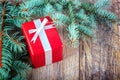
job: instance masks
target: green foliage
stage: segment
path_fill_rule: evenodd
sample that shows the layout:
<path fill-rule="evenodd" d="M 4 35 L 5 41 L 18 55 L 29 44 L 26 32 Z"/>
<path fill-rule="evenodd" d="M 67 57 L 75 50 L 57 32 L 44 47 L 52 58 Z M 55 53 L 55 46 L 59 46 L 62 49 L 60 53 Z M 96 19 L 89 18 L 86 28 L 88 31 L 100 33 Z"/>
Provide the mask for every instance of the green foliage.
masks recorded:
<path fill-rule="evenodd" d="M 6 47 L 5 49 L 3 44 L 2 53 L 2 68 L 0 68 L 0 80 L 8 80 L 9 78 L 9 72 L 11 71 L 12 63 L 12 54 Z"/>
<path fill-rule="evenodd" d="M 97 0 L 97 2 L 93 5 L 97 8 L 104 8 L 109 6 L 111 2 L 111 0 Z"/>
<path fill-rule="evenodd" d="M 26 74 L 27 70 L 28 70 L 32 69 L 30 67 L 30 65 L 28 65 L 22 62 L 17 60 L 18 61 L 14 61 L 13 64 L 13 68 L 16 72 L 18 74 L 11 79 L 14 80 L 26 80 Z"/>
<path fill-rule="evenodd" d="M 68 36 L 71 42 L 72 46 L 74 46 L 78 44 L 79 40 L 79 36 L 78 25 L 77 25 L 73 23 L 70 25 L 69 26 L 67 29 L 68 33 L 69 32 Z M 74 33 L 75 32 L 77 33 Z"/>
<path fill-rule="evenodd" d="M 3 35 L 2 38 L 2 68 L 0 68 L 0 80 L 10 80 L 12 77 L 13 76 L 17 78 L 17 76 L 21 74 L 18 73 L 14 75 L 11 74 L 11 72 L 17 72 L 18 70 L 22 70 L 20 71 L 24 72 L 24 76 L 26 76 L 25 73 L 26 71 L 30 69 L 30 66 L 25 63 L 19 61 L 17 62 L 14 60 L 18 60 L 25 55 L 27 51 L 26 52 L 26 48 L 25 44 L 26 45 L 23 41 L 24 37 L 22 36 L 21 31 L 20 29 L 17 30 L 15 26 L 16 26 L 20 25 L 21 27 L 21 23 L 27 20 L 23 20 L 22 17 L 25 19 L 22 14 L 16 13 L 19 11 L 19 7 L 15 5 L 11 4 L 11 2 L 8 2 L 7 0 L 1 4 L 0 5 L 0 27 L 1 31 L 3 26 L 4 28 L 2 34 Z M 26 80 L 26 78 L 27 77 L 19 76 L 19 79 L 20 80 Z M 18 66 L 22 66 L 21 67 L 17 67 L 17 65 L 18 63 Z M 19 69 L 12 68 L 15 67 Z M 4 21 L 3 20 L 2 18 L 4 18 Z M 4 26 L 3 23 L 4 22 Z M 15 79 L 17 80 L 19 80 L 17 79 Z"/>
<path fill-rule="evenodd" d="M 91 38 L 95 36 L 94 31 L 96 27 L 100 24 L 104 25 L 111 26 L 112 23 L 116 22 L 117 18 L 117 16 L 113 13 L 107 10 L 110 4 L 110 0 L 97 0 L 95 4 L 88 2 L 82 2 L 79 0 L 24 0 L 20 2 L 18 1 L 20 0 L 13 0 L 13 2 L 10 2 L 10 0 L 2 0 L 0 4 L 0 29 L 2 33 L 3 37 L 2 35 L 2 63 L 3 65 L 1 69 L 0 67 L 0 80 L 26 80 L 26 71 L 31 69 L 30 66 L 25 63 L 24 63 L 22 58 L 27 54 L 27 50 L 26 45 L 27 45 L 24 40 L 24 38 L 22 35 L 21 29 L 21 25 L 22 23 L 27 21 L 32 20 L 37 17 L 41 17 L 49 15 L 53 20 L 56 26 L 65 26 L 68 32 L 68 37 L 72 45 L 75 46 L 79 44 L 79 38 L 82 38 L 87 36 Z"/>
<path fill-rule="evenodd" d="M 4 33 L 3 36 L 3 43 L 2 47 L 3 45 L 2 52 L 2 69 L 1 67 L 0 71 L 2 75 L 0 75 L 0 80 L 8 80 L 12 77 L 10 73 L 13 72 L 17 72 L 17 73 L 14 77 L 15 79 L 15 77 L 17 78 L 18 74 L 20 79 L 18 80 L 24 80 L 26 79 L 26 75 L 25 72 L 30 69 L 30 66 L 28 64 L 24 63 L 21 61 L 15 61 L 18 60 L 23 56 L 25 55 L 24 52 L 26 50 L 24 45 L 21 40 L 23 39 L 23 36 L 18 35 L 20 36 L 18 38 L 17 34 L 19 33 L 15 32 L 14 34 L 10 35 Z M 16 41 L 20 43 L 19 44 L 17 43 L 16 42 Z M 22 73 L 23 74 L 25 75 L 23 77 Z M 22 74 L 20 74 L 21 72 Z"/>
<path fill-rule="evenodd" d="M 67 23 L 69 20 L 68 16 L 65 15 L 60 13 L 54 13 L 56 14 L 52 17 L 55 25 L 62 26 L 64 26 L 66 23 L 67 25 Z"/>

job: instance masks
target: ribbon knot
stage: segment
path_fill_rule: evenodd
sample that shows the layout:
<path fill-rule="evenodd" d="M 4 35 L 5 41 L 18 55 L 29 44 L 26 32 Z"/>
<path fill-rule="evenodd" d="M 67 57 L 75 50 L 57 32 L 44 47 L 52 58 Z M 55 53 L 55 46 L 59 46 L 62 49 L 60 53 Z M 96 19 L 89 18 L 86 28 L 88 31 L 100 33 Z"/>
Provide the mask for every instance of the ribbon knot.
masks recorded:
<path fill-rule="evenodd" d="M 37 38 L 42 30 L 51 29 L 49 28 L 54 28 L 53 25 L 54 24 L 52 24 L 45 26 L 46 22 L 47 24 L 48 19 L 46 18 L 45 17 L 41 23 L 41 20 L 40 19 L 34 20 L 34 23 L 36 27 L 36 29 L 31 29 L 29 30 L 29 34 L 35 33 L 35 34 L 31 40 L 31 42 L 35 43 Z"/>

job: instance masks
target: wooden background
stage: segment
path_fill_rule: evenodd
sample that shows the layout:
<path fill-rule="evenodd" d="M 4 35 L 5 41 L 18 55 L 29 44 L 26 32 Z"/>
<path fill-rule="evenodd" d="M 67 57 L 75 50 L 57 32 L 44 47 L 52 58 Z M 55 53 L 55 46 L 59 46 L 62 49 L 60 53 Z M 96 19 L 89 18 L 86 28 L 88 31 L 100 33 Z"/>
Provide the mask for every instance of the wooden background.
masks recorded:
<path fill-rule="evenodd" d="M 80 45 L 76 48 L 72 48 L 72 47 L 68 45 L 67 33 L 65 29 L 65 27 L 61 27 L 57 28 L 58 30 L 64 45 L 63 56 L 63 60 L 60 62 L 56 63 L 46 66 L 40 68 L 34 69 L 28 73 L 28 80 L 120 80 L 120 36 L 120 28 L 119 24 L 115 24 L 112 30 L 103 26 L 99 26 L 97 30 L 96 28 L 96 38 L 92 39 L 94 40 L 90 40 L 84 41 L 80 40 Z M 119 17 L 120 13 L 120 0 L 112 0 L 112 5 L 111 10 L 115 12 Z M 84 1 L 86 0 L 82 0 Z M 89 45 L 88 43 L 89 41 Z"/>

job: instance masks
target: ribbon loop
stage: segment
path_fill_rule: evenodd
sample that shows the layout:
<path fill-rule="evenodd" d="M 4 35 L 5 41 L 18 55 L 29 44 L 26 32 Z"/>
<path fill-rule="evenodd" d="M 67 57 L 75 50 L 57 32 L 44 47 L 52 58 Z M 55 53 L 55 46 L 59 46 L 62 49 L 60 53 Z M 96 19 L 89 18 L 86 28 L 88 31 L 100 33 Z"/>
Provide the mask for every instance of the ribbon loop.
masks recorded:
<path fill-rule="evenodd" d="M 30 29 L 29 32 L 28 30 L 29 34 L 35 33 L 35 34 L 31 40 L 31 42 L 35 43 L 35 42 L 41 31 L 42 30 L 51 29 L 49 28 L 54 28 L 53 25 L 54 24 L 52 24 L 45 26 L 46 22 L 47 24 L 48 19 L 46 18 L 45 17 L 41 23 L 41 20 L 40 19 L 34 20 L 35 26 L 38 28 L 34 29 Z M 37 25 L 36 26 L 36 24 L 37 24 Z"/>

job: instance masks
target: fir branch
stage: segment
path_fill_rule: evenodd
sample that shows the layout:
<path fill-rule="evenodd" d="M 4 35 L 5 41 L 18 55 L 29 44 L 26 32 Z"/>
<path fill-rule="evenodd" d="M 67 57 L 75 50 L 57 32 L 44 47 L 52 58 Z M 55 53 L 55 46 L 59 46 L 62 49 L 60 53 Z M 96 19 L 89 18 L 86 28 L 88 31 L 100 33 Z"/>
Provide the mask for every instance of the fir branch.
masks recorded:
<path fill-rule="evenodd" d="M 43 13 L 44 11 L 43 15 L 45 16 L 50 15 L 52 18 L 54 16 L 55 12 L 55 10 L 52 5 L 48 3 L 48 5 L 47 3 L 43 9 Z"/>
<path fill-rule="evenodd" d="M 17 80 L 15 79 L 20 80 L 26 80 L 26 73 L 28 70 L 32 70 L 31 69 L 30 65 L 27 64 L 20 61 L 14 61 L 13 64 L 13 68 L 17 73 L 17 75 L 16 76 L 11 79 L 13 80 Z"/>
<path fill-rule="evenodd" d="M 24 37 L 19 35 L 19 32 L 16 32 L 10 36 L 8 34 L 4 33 L 4 41 L 7 47 L 9 47 L 11 51 L 15 52 L 13 53 L 19 53 L 17 52 L 22 53 L 25 51 L 25 47 L 26 48 L 24 43 L 22 43 L 22 41 L 24 38 Z"/>
<path fill-rule="evenodd" d="M 63 10 L 63 6 L 58 3 L 55 3 L 54 6 L 56 10 L 60 12 L 61 11 Z"/>
<path fill-rule="evenodd" d="M 19 74 L 18 74 L 11 79 L 12 80 L 26 80 L 26 76 L 25 75 L 23 76 Z"/>
<path fill-rule="evenodd" d="M 5 23 L 4 24 L 5 20 L 4 17 L 5 19 L 5 15 L 6 13 L 5 12 L 6 10 L 4 6 L 2 9 L 2 19 L 1 17 L 2 21 L 2 29 L 1 30 L 3 31 Z M 4 3 L 3 2 L 3 4 L 4 4 Z"/>
<path fill-rule="evenodd" d="M 1 14 L 1 31 L 5 30 L 4 29 L 5 23 L 6 12 L 7 8 L 6 10 L 7 0 L 3 0 L 2 2 L 2 6 L 0 7 L 2 7 Z"/>
<path fill-rule="evenodd" d="M 0 80 L 8 80 L 9 78 L 9 71 L 4 68 L 0 68 Z"/>
<path fill-rule="evenodd" d="M 92 30 L 86 26 L 83 25 L 79 25 L 79 28 L 80 32 L 84 33 L 86 36 L 92 37 L 93 35 L 93 30 Z"/>
<path fill-rule="evenodd" d="M 2 68 L 0 68 L 0 80 L 7 80 L 9 77 L 9 72 L 11 71 L 12 63 L 12 58 L 13 60 L 12 55 L 12 54 L 7 47 L 6 49 L 3 43 L 2 54 Z"/>
<path fill-rule="evenodd" d="M 76 18 L 80 19 L 82 21 L 87 21 L 89 17 L 88 16 L 87 14 L 86 16 L 84 9 L 80 9 L 80 10 L 77 14 L 76 12 L 76 16 L 75 14 Z"/>
<path fill-rule="evenodd" d="M 93 5 L 97 8 L 104 8 L 109 6 L 111 2 L 111 0 L 97 0 L 95 4 Z"/>
<path fill-rule="evenodd" d="M 14 67 L 13 67 L 18 74 L 22 74 L 22 75 L 26 74 L 26 71 L 31 70 L 31 69 L 30 65 L 27 64 L 21 61 L 17 60 L 18 61 L 14 61 L 13 64 Z"/>
<path fill-rule="evenodd" d="M 2 4 L 3 4 L 1 17 L 1 26 L 0 33 L 0 37 L 2 37 L 2 32 L 3 32 L 5 24 L 5 17 L 6 11 L 5 4 L 6 0 L 3 0 Z M 2 58 L 1 60 L 2 54 L 2 38 L 0 40 L 0 68 L 2 65 L 2 61 L 1 63 Z"/>
<path fill-rule="evenodd" d="M 22 0 L 10 0 L 13 5 L 20 6 L 20 5 L 22 2 Z"/>
<path fill-rule="evenodd" d="M 71 5 L 71 1 L 68 5 L 69 15 L 71 24 L 73 22 L 75 22 L 75 16 L 72 4 Z"/>
<path fill-rule="evenodd" d="M 78 28 L 79 26 L 73 23 L 72 23 L 68 26 L 67 30 L 69 34 L 68 33 L 68 37 L 73 47 L 76 47 L 78 45 L 79 41 L 79 37 L 80 37 Z"/>
<path fill-rule="evenodd" d="M 4 44 L 2 50 L 2 56 L 3 54 L 2 58 L 2 62 L 3 64 L 2 68 L 5 68 L 9 70 L 10 71 L 12 66 L 12 62 L 13 56 L 11 55 L 12 53 L 8 50 L 9 48 L 4 47 Z"/>
<path fill-rule="evenodd" d="M 55 13 L 53 17 L 52 16 L 53 22 L 54 22 L 56 26 L 66 26 L 64 25 L 68 24 L 69 20 L 70 21 L 68 16 L 64 15 L 66 14 L 59 13 Z"/>
<path fill-rule="evenodd" d="M 79 9 L 79 7 L 80 7 L 82 3 L 81 0 L 75 0 L 73 1 L 71 0 L 73 5 L 75 5 L 72 7 L 76 7 L 74 8 Z"/>

